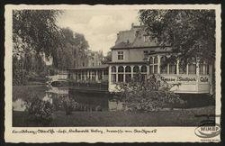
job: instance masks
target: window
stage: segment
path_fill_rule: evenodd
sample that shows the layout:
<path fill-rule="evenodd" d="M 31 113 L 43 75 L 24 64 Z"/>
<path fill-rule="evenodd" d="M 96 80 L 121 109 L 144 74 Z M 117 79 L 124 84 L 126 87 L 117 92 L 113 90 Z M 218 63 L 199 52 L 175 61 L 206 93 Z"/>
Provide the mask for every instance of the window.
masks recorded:
<path fill-rule="evenodd" d="M 147 68 L 144 64 L 141 68 L 141 72 L 144 73 L 148 72 L 147 71 Z"/>
<path fill-rule="evenodd" d="M 184 61 L 180 61 L 179 64 L 179 74 L 186 74 L 187 72 L 187 66 Z"/>
<path fill-rule="evenodd" d="M 158 72 L 158 65 L 154 65 L 154 74 L 157 74 Z"/>
<path fill-rule="evenodd" d="M 131 74 L 126 74 L 125 77 L 125 82 L 127 83 L 131 81 Z"/>
<path fill-rule="evenodd" d="M 81 80 L 81 75 L 82 74 L 78 73 L 78 79 Z"/>
<path fill-rule="evenodd" d="M 84 71 L 82 72 L 83 76 L 82 74 L 82 80 L 86 80 L 86 72 Z"/>
<path fill-rule="evenodd" d="M 124 80 L 124 67 L 123 66 L 119 66 L 118 69 L 118 82 L 123 82 Z"/>
<path fill-rule="evenodd" d="M 207 75 L 209 71 L 208 72 L 209 68 L 208 70 L 208 64 L 207 66 L 206 62 L 201 61 L 199 64 L 199 74 L 202 75 Z"/>
<path fill-rule="evenodd" d="M 204 64 L 199 64 L 199 74 L 202 75 L 206 75 L 207 73 L 207 66 Z"/>
<path fill-rule="evenodd" d="M 161 56 L 161 60 L 160 73 L 163 74 L 167 74 L 167 68 L 168 70 L 167 66 L 168 67 L 166 60 L 166 58 L 164 55 L 162 58 Z"/>
<path fill-rule="evenodd" d="M 81 80 L 83 81 L 85 77 L 84 74 L 83 70 L 81 73 Z"/>
<path fill-rule="evenodd" d="M 133 76 L 134 80 L 137 80 L 138 78 L 139 66 L 138 67 L 137 65 L 133 67 Z"/>
<path fill-rule="evenodd" d="M 123 51 L 118 51 L 118 60 L 123 60 L 123 56 L 124 57 Z"/>
<path fill-rule="evenodd" d="M 176 64 L 169 64 L 169 74 L 176 74 Z"/>
<path fill-rule="evenodd" d="M 151 65 L 149 69 L 150 70 L 150 74 L 153 74 L 153 66 Z"/>
<path fill-rule="evenodd" d="M 101 80 L 102 80 L 102 73 L 100 69 L 98 72 L 98 79 Z"/>
<path fill-rule="evenodd" d="M 126 66 L 125 71 L 126 72 L 131 72 L 131 67 L 130 66 Z"/>
<path fill-rule="evenodd" d="M 196 74 L 196 64 L 195 64 L 192 63 L 188 65 L 188 74 Z"/>
<path fill-rule="evenodd" d="M 111 72 L 116 72 L 116 67 L 114 66 L 111 67 Z"/>
<path fill-rule="evenodd" d="M 124 67 L 123 66 L 119 66 L 118 68 L 118 72 L 121 73 L 125 72 L 124 71 Z"/>
<path fill-rule="evenodd" d="M 72 79 L 72 76 L 69 72 L 68 77 L 70 79 Z"/>
<path fill-rule="evenodd" d="M 150 61 L 149 59 L 151 65 L 152 63 L 153 65 L 153 57 L 150 57 Z"/>
<path fill-rule="evenodd" d="M 91 78 L 91 73 L 92 72 L 88 71 L 88 80 L 92 79 Z"/>
<path fill-rule="evenodd" d="M 112 74 L 111 76 L 111 80 L 114 84 L 116 81 L 116 74 Z"/>
<path fill-rule="evenodd" d="M 182 67 L 184 66 L 179 66 L 179 74 L 186 74 L 187 68 L 186 70 L 186 66 Z"/>
<path fill-rule="evenodd" d="M 147 55 L 149 53 L 147 52 L 149 51 L 145 50 L 143 51 L 144 55 Z"/>
<path fill-rule="evenodd" d="M 117 67 L 113 66 L 111 68 L 111 81 L 114 83 L 117 81 L 116 76 L 117 78 L 116 74 L 117 70 L 116 72 L 116 68 Z"/>
<path fill-rule="evenodd" d="M 134 73 L 138 73 L 139 71 L 139 66 L 134 66 L 133 71 Z"/>
<path fill-rule="evenodd" d="M 73 73 L 72 75 L 72 79 L 77 80 L 76 75 L 76 73 Z"/>
<path fill-rule="evenodd" d="M 141 68 L 141 77 L 142 81 L 146 80 L 147 76 L 147 66 L 145 65 L 144 64 Z"/>
<path fill-rule="evenodd" d="M 158 57 L 156 56 L 154 57 L 150 57 L 150 61 L 149 59 L 150 63 L 150 74 L 157 74 L 158 72 Z"/>
<path fill-rule="evenodd" d="M 96 79 L 96 72 L 94 71 L 92 71 L 92 78 L 91 76 L 92 81 L 95 81 Z"/>
<path fill-rule="evenodd" d="M 177 74 L 177 65 L 176 60 L 177 62 L 176 58 L 172 58 L 174 57 L 172 56 L 168 58 L 166 56 L 162 56 L 161 58 L 160 67 L 160 73 L 163 74 L 169 74 L 167 73 L 172 74 Z"/>
<path fill-rule="evenodd" d="M 157 64 L 158 62 L 158 57 L 156 57 L 158 56 L 154 57 L 154 64 Z"/>
<path fill-rule="evenodd" d="M 123 82 L 124 78 L 123 80 L 124 75 L 122 74 L 118 74 L 118 82 Z"/>
<path fill-rule="evenodd" d="M 196 74 L 196 58 L 194 57 L 192 57 L 189 62 L 190 62 L 188 65 L 188 74 Z"/>
<path fill-rule="evenodd" d="M 126 66 L 125 69 L 125 82 L 127 83 L 131 81 L 131 67 L 130 66 Z"/>

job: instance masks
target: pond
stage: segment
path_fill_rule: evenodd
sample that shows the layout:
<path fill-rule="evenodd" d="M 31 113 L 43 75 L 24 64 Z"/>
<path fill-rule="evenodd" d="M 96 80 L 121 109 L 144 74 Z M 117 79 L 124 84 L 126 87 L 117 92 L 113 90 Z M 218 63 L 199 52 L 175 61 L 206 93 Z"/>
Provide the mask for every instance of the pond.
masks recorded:
<path fill-rule="evenodd" d="M 51 103 L 54 107 L 54 111 L 65 111 L 65 108 L 72 105 L 73 106 L 72 111 L 82 111 L 86 112 L 97 111 L 112 111 L 127 110 L 122 102 L 119 101 L 115 99 L 113 99 L 113 95 L 110 94 L 106 92 L 98 92 L 100 93 L 94 92 L 90 92 L 84 93 L 86 92 L 80 92 L 80 90 L 71 89 L 67 87 L 55 87 L 44 85 L 29 85 L 25 86 L 13 86 L 13 111 L 25 111 L 29 102 L 30 102 L 36 97 L 37 97 L 43 101 L 45 101 Z M 210 97 L 206 97 L 204 94 L 204 97 L 194 97 L 194 95 L 190 96 L 190 95 L 186 97 L 185 96 L 185 101 L 187 101 L 183 106 L 182 104 L 182 108 L 187 108 L 202 107 L 211 105 L 215 105 L 213 101 Z M 176 108 L 180 108 L 179 106 L 177 107 L 173 106 Z M 195 100 L 192 99 L 194 98 Z"/>
<path fill-rule="evenodd" d="M 73 111 L 82 111 L 86 112 L 95 111 L 112 111 L 123 110 L 124 107 L 122 102 L 120 102 L 112 98 L 112 97 L 113 96 L 108 93 L 90 93 L 80 92 L 70 89 L 66 87 L 58 87 L 46 86 L 42 85 L 36 86 L 31 85 L 29 86 L 14 86 L 13 89 L 13 111 L 25 111 L 27 106 L 32 99 L 36 97 L 37 97 L 43 101 L 45 101 L 51 103 L 54 107 L 55 111 L 64 111 L 65 109 L 65 104 L 69 104 L 73 103 L 74 109 L 73 107 Z"/>

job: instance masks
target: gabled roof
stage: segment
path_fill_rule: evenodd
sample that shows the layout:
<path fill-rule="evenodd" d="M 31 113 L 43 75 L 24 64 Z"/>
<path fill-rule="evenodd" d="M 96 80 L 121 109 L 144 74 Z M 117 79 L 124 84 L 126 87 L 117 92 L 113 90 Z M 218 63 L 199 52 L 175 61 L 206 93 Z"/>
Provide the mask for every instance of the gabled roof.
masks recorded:
<path fill-rule="evenodd" d="M 157 41 L 157 39 L 151 37 L 151 34 L 146 34 L 145 28 L 144 26 L 134 27 L 134 25 L 131 29 L 131 30 L 126 31 L 122 31 L 118 33 L 117 38 L 117 39 L 114 46 L 110 49 L 116 49 L 133 48 L 152 47 L 159 47 L 160 45 Z"/>

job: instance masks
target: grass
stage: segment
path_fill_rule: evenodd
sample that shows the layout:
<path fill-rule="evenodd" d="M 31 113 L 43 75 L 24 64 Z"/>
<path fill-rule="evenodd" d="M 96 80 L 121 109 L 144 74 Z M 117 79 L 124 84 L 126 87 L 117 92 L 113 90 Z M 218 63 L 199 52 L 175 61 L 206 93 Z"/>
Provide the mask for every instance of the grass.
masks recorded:
<path fill-rule="evenodd" d="M 142 126 L 197 126 L 201 121 L 206 119 L 206 117 L 196 117 L 196 115 L 200 115 L 205 114 L 207 115 L 215 113 L 215 106 L 209 106 L 209 107 L 190 109 L 183 110 L 161 111 L 147 112 L 149 113 L 140 112 L 134 113 L 136 112 L 125 112 L 121 111 L 111 112 L 106 111 L 100 112 L 73 112 L 72 115 L 67 115 L 62 111 L 58 111 L 54 113 L 54 118 L 53 122 L 48 126 L 52 127 L 63 127 L 82 126 L 86 127 L 91 126 L 105 127 L 116 126 L 137 126 L 135 127 Z M 40 125 L 27 121 L 28 114 L 25 112 L 21 112 L 13 111 L 13 127 L 36 127 Z"/>

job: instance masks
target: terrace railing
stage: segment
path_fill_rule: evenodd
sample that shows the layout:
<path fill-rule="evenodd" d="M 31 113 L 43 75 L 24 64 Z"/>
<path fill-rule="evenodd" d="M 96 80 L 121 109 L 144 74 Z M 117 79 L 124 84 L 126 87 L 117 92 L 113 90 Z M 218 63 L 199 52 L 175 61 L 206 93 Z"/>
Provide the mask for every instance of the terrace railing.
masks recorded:
<path fill-rule="evenodd" d="M 104 92 L 108 91 L 108 82 L 97 83 L 95 82 L 89 82 L 83 83 L 85 82 L 80 82 L 70 81 L 70 83 L 69 84 L 71 89 L 87 91 L 98 91 L 102 92 L 100 91 L 106 91 Z"/>

